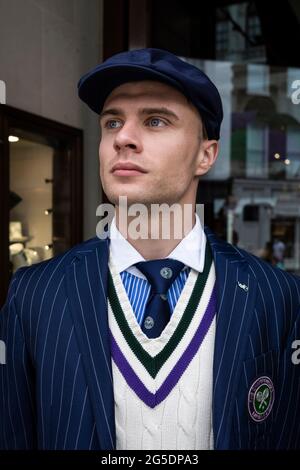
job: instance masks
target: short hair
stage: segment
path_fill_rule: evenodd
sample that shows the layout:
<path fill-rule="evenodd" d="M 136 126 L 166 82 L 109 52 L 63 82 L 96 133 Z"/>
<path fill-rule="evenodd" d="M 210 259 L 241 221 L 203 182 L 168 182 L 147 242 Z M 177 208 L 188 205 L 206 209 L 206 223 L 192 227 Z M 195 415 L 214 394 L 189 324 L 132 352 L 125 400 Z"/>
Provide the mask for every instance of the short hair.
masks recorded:
<path fill-rule="evenodd" d="M 202 139 L 204 140 L 208 140 L 208 136 L 206 128 L 204 123 L 201 117 L 202 127 Z"/>

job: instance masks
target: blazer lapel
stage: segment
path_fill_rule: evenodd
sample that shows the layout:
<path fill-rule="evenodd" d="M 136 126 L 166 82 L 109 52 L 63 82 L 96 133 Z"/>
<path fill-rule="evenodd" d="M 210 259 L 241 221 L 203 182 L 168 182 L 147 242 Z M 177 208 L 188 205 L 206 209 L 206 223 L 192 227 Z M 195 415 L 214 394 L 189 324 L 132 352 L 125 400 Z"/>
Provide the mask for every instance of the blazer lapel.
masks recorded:
<path fill-rule="evenodd" d="M 67 269 L 67 289 L 74 325 L 82 356 L 86 374 L 88 386 L 94 411 L 97 431 L 101 449 L 114 449 L 116 444 L 115 433 L 114 401 L 113 388 L 107 307 L 108 244 L 110 240 L 97 240 L 91 250 L 78 252 L 75 260 Z"/>
<path fill-rule="evenodd" d="M 213 415 L 214 445 L 215 449 L 227 449 L 230 443 L 232 415 L 234 408 L 234 398 L 237 388 L 250 326 L 254 316 L 253 312 L 256 295 L 257 282 L 246 260 L 240 252 L 231 245 L 221 240 L 205 226 L 205 232 L 213 253 L 215 264 L 218 300 L 217 305 L 217 322 L 214 355 L 213 381 L 214 385 L 213 394 Z"/>

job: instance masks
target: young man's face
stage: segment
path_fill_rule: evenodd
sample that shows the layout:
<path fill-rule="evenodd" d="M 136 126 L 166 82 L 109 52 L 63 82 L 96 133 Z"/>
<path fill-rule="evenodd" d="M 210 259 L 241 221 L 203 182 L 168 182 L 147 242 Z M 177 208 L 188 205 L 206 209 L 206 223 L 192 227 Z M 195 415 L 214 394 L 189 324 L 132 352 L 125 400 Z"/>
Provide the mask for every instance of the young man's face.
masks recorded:
<path fill-rule="evenodd" d="M 128 204 L 137 203 L 149 204 L 154 203 L 194 203 L 199 175 L 206 173 L 215 160 L 217 152 L 217 141 L 202 141 L 202 124 L 196 108 L 188 102 L 184 95 L 171 86 L 155 81 L 128 82 L 114 89 L 106 100 L 100 117 L 101 139 L 99 148 L 100 168 L 100 176 L 104 191 L 111 202 L 117 204 L 119 196 L 127 196 Z M 130 167 L 138 165 L 138 170 Z M 216 151 L 207 150 L 208 146 Z"/>

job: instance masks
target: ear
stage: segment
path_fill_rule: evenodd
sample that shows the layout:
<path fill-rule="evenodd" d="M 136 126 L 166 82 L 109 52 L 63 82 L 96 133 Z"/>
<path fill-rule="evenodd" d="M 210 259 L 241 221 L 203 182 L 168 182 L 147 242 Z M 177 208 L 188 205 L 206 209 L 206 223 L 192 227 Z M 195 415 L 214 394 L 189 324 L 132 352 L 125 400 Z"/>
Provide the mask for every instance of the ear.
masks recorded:
<path fill-rule="evenodd" d="M 217 158 L 219 150 L 219 144 L 217 140 L 202 140 L 199 150 L 195 175 L 200 176 L 208 172 L 215 162 Z"/>

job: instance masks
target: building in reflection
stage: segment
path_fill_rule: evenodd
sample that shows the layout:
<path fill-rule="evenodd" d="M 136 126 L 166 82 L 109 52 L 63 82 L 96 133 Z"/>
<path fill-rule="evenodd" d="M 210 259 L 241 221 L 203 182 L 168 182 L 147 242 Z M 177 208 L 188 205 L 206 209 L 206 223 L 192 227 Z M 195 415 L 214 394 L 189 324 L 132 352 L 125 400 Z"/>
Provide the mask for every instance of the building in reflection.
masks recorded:
<path fill-rule="evenodd" d="M 300 79 L 300 68 L 266 65 L 266 48 L 263 41 L 258 13 L 253 2 L 244 2 L 218 9 L 216 28 L 216 55 L 219 60 L 209 61 L 194 59 L 187 59 L 207 72 L 219 88 L 224 103 L 224 120 L 221 139 L 221 150 L 218 161 L 212 171 L 203 178 L 199 185 L 198 200 L 206 204 L 206 223 L 214 227 L 220 236 L 233 243 L 236 239 L 239 246 L 248 250 L 259 256 L 266 256 L 267 247 L 279 240 L 285 243 L 285 266 L 289 271 L 300 272 L 300 106 L 292 102 L 293 84 Z"/>

